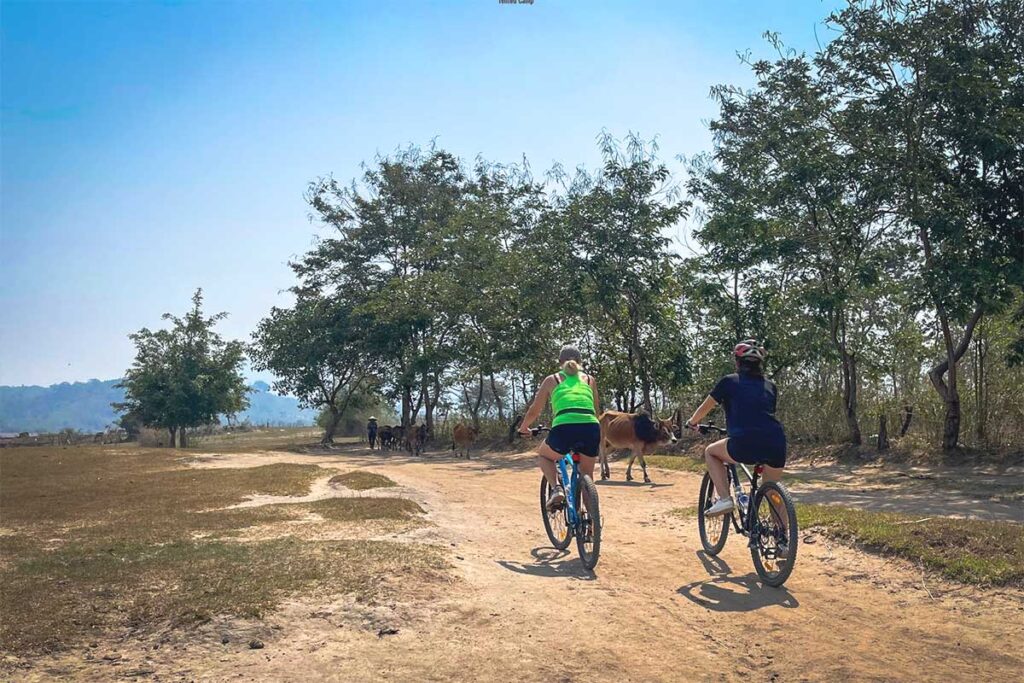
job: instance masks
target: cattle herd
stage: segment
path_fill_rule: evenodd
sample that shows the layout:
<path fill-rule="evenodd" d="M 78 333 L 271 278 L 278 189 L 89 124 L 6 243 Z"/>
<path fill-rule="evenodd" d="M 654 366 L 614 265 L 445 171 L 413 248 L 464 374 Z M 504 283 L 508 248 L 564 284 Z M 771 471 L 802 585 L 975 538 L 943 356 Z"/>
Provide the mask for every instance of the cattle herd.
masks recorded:
<path fill-rule="evenodd" d="M 371 431 L 368 433 L 370 449 L 378 448 L 383 451 L 396 450 L 405 450 L 415 455 L 420 455 L 428 438 L 428 431 L 425 424 L 417 425 L 413 424 L 407 429 L 401 425 L 387 426 L 381 426 L 375 432 Z"/>
<path fill-rule="evenodd" d="M 615 411 L 604 411 L 600 417 L 602 443 L 600 451 L 601 479 L 610 478 L 608 451 L 618 449 L 629 449 L 630 455 L 626 471 L 627 482 L 632 480 L 632 467 L 635 460 L 639 459 L 644 481 L 650 482 L 644 454 L 650 452 L 652 448 L 675 442 L 680 431 L 677 422 L 671 419 L 656 419 L 642 413 L 627 413 Z M 426 424 L 413 424 L 407 428 L 400 425 L 384 426 L 375 429 L 368 425 L 367 435 L 370 448 L 384 451 L 404 450 L 413 455 L 420 456 L 430 436 Z M 451 449 L 457 457 L 469 458 L 469 449 L 479 434 L 479 429 L 460 421 L 452 429 Z"/>

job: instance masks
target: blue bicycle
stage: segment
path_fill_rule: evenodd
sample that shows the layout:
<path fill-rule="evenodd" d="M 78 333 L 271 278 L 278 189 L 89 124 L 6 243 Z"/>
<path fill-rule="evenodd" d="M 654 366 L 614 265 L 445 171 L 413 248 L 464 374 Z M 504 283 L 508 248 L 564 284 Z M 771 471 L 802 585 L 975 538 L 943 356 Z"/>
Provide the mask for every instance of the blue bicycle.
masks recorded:
<path fill-rule="evenodd" d="M 597 488 L 590 476 L 579 473 L 579 453 L 571 451 L 557 462 L 558 478 L 566 493 L 565 502 L 549 509 L 546 504 L 549 492 L 547 478 L 542 476 L 540 488 L 540 506 L 545 529 L 552 544 L 558 550 L 566 549 L 575 535 L 582 566 L 591 571 L 598 562 L 601 539 L 601 521 Z M 534 436 L 551 429 L 544 427 L 538 427 L 530 430 Z"/>

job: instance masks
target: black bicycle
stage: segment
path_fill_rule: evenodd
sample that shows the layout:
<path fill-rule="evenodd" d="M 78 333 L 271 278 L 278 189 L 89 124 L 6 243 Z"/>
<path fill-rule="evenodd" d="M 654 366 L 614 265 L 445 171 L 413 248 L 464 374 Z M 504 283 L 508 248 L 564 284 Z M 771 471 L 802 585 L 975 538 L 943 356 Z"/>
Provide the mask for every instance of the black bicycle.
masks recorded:
<path fill-rule="evenodd" d="M 748 544 L 756 572 L 765 584 L 775 587 L 781 586 L 789 577 L 795 564 L 799 536 L 795 507 L 788 489 L 780 482 L 759 482 L 765 466 L 757 464 L 752 471 L 745 465 L 727 464 L 729 488 L 733 489 L 735 506 L 733 510 L 723 515 L 708 517 L 705 512 L 715 503 L 715 488 L 709 474 L 705 473 L 700 489 L 698 505 L 698 523 L 701 542 L 705 552 L 713 556 L 718 554 L 724 546 L 731 526 L 736 532 L 748 538 Z M 696 425 L 701 434 L 715 433 L 726 434 L 726 430 L 709 423 Z M 741 469 L 748 483 L 748 491 L 744 491 L 738 473 Z"/>
<path fill-rule="evenodd" d="M 591 477 L 579 471 L 579 453 L 572 450 L 555 463 L 559 482 L 566 493 L 565 502 L 551 508 L 547 506 L 549 491 L 547 479 L 542 474 L 540 488 L 540 505 L 542 518 L 549 540 L 556 549 L 565 550 L 574 536 L 577 541 L 577 546 L 582 564 L 587 570 L 592 570 L 598 562 L 601 542 L 601 521 L 597 489 Z M 545 426 L 530 429 L 533 436 L 551 430 Z"/>

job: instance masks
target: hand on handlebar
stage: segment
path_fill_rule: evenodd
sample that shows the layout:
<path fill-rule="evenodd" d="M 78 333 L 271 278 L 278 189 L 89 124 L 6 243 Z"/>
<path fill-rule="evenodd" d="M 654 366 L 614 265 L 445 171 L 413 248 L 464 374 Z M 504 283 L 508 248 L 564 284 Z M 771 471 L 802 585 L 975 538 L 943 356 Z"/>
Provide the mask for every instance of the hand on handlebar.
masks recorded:
<path fill-rule="evenodd" d="M 712 422 L 705 424 L 690 425 L 691 428 L 703 435 L 714 432 L 723 435 L 727 434 L 727 430 L 717 426 Z"/>
<path fill-rule="evenodd" d="M 550 431 L 550 428 L 540 425 L 540 426 L 533 428 L 522 426 L 519 428 L 518 433 L 521 437 L 534 437 L 543 432 Z"/>

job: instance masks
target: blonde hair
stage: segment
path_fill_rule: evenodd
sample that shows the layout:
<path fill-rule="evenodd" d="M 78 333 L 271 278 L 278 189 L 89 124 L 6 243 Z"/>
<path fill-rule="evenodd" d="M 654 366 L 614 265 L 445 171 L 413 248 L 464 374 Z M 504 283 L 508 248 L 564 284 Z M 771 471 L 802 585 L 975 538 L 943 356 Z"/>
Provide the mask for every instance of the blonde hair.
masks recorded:
<path fill-rule="evenodd" d="M 565 361 L 561 366 L 562 371 L 571 376 L 578 374 L 581 368 L 580 363 L 575 360 L 571 359 Z"/>

